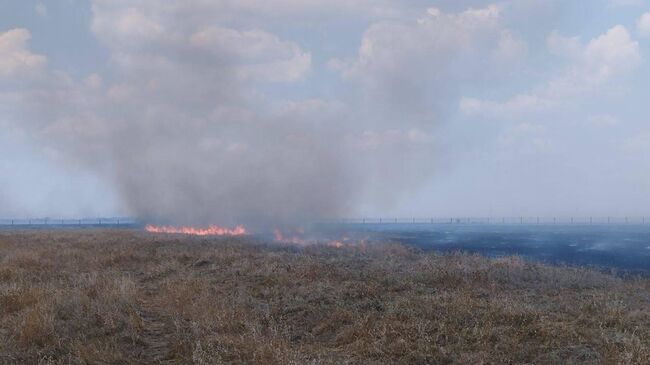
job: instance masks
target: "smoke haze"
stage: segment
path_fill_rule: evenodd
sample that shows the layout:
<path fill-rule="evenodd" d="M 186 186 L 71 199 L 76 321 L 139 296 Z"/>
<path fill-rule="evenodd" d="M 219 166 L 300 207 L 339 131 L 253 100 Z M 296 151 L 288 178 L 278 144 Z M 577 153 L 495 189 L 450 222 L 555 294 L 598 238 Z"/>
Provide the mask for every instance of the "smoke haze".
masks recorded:
<path fill-rule="evenodd" d="M 107 184 L 124 212 L 158 224 L 247 224 L 260 227 L 299 224 L 317 219 L 396 210 L 419 191 L 429 197 L 425 205 L 406 205 L 412 212 L 489 214 L 495 202 L 484 197 L 498 191 L 502 203 L 509 193 L 508 176 L 521 176 L 514 186 L 538 179 L 528 166 L 544 166 L 545 177 L 566 169 L 553 167 L 564 145 L 577 145 L 545 122 L 564 113 L 592 128 L 608 128 L 620 121 L 607 110 L 566 111 L 568 100 L 583 103 L 582 97 L 609 100 L 643 64 L 641 48 L 632 31 L 615 23 L 598 30 L 595 36 L 585 38 L 566 36 L 541 19 L 534 29 L 521 30 L 522 18 L 538 12 L 550 19 L 562 8 L 559 2 L 415 2 L 409 5 L 370 0 L 354 2 L 290 1 L 203 1 L 91 0 L 88 28 L 106 58 L 96 71 L 79 74 L 63 69 L 45 54 L 30 47 L 32 32 L 19 24 L 0 31 L 0 93 L 4 127 L 31 134 L 34 143 L 51 151 L 57 164 L 94 175 Z M 536 41 L 549 53 L 566 59 L 538 73 Z M 478 176 L 467 173 L 463 166 L 482 174 L 499 173 L 493 180 L 500 190 L 482 190 L 472 184 Z M 644 144 L 622 135 L 617 143 L 625 153 Z M 474 153 L 484 149 L 496 152 L 496 160 L 476 160 Z M 475 203 L 449 201 L 470 189 Z M 509 163 L 511 154 L 524 157 L 503 171 L 491 167 Z M 528 206 L 547 208 L 542 197 Z M 520 204 L 505 202 L 501 214 Z M 1 213 L 19 212 L 11 203 Z M 456 171 L 459 181 L 444 180 Z M 430 181 L 440 181 L 437 194 Z M 596 144 L 578 147 L 596 151 Z M 632 171 L 643 162 L 629 162 Z M 499 126 L 488 131 L 483 123 Z"/>

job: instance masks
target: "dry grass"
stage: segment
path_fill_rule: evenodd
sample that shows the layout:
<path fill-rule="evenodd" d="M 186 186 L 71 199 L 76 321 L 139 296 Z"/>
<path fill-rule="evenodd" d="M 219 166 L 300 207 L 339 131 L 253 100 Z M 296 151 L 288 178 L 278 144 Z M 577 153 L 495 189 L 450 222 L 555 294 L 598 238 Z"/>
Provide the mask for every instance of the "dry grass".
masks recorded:
<path fill-rule="evenodd" d="M 0 232 L 0 364 L 224 364 L 564 364 L 650 364 L 650 279 L 617 278 L 586 269 L 551 267 L 526 263 L 517 258 L 490 260 L 475 256 L 429 254 L 398 245 L 369 245 L 343 248 L 311 247 L 302 249 L 262 245 L 242 239 L 208 239 L 152 236 L 130 231 Z"/>

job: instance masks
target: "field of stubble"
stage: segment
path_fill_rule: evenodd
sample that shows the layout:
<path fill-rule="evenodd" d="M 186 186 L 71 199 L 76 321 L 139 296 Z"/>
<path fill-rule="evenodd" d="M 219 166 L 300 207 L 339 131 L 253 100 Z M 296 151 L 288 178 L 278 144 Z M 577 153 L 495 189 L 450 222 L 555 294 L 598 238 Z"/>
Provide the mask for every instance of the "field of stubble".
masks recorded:
<path fill-rule="evenodd" d="M 395 244 L 360 245 L 341 248 L 318 246 L 302 248 L 265 245 L 246 238 L 203 238 L 155 236 L 133 231 L 78 231 L 0 231 L 0 364 L 453 364 L 650 364 L 650 279 L 618 278 L 586 269 L 552 267 L 526 263 L 517 258 L 491 260 L 475 256 L 430 254 Z"/>

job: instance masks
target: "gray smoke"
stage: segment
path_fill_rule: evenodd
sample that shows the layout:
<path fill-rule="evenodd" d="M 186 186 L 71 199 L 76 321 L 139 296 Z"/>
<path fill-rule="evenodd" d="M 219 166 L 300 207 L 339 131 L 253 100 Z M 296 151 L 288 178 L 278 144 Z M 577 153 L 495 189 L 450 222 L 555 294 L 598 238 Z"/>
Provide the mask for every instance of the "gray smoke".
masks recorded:
<path fill-rule="evenodd" d="M 111 54 L 109 72 L 77 81 L 54 71 L 37 77 L 27 99 L 26 116 L 44 140 L 62 152 L 70 163 L 92 171 L 112 182 L 130 213 L 152 222 L 175 224 L 247 224 L 259 227 L 296 224 L 324 218 L 345 216 L 366 207 L 389 207 L 406 191 L 422 184 L 437 169 L 440 139 L 436 132 L 457 96 L 459 85 L 473 78 L 474 74 L 492 67 L 503 59 L 474 61 L 477 53 L 499 47 L 505 37 L 513 37 L 500 26 L 498 11 L 490 8 L 449 15 L 432 10 L 419 15 L 419 19 L 376 23 L 366 31 L 357 55 L 330 61 L 330 71 L 341 75 L 341 97 L 326 99 L 287 98 L 276 92 L 297 85 L 308 89 L 314 67 L 311 53 L 296 43 L 250 25 L 233 25 L 232 19 L 223 19 L 223 4 L 198 1 L 174 1 L 163 7 L 156 2 L 94 1 L 92 31 Z"/>

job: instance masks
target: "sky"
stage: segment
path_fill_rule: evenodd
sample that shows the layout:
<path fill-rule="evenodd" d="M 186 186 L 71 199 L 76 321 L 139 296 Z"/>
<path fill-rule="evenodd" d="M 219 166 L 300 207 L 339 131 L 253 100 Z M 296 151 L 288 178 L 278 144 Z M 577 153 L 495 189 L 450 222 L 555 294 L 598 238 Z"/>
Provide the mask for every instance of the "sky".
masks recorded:
<path fill-rule="evenodd" d="M 650 0 L 513 0 L 509 1 L 263 0 L 93 0 L 25 1 L 0 0 L 0 217 L 56 217 L 133 216 L 164 223 L 231 224 L 246 222 L 263 225 L 336 217 L 383 216 L 647 216 L 650 197 L 650 87 Z"/>

